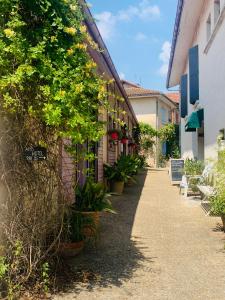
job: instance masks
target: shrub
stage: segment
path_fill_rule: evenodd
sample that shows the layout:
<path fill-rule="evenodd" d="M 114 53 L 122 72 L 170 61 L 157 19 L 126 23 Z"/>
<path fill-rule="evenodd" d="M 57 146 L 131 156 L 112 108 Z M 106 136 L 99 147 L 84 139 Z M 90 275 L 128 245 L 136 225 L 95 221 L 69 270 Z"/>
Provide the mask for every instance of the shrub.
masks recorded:
<path fill-rule="evenodd" d="M 204 169 L 204 162 L 196 159 L 186 159 L 185 161 L 184 170 L 186 175 L 201 175 Z"/>
<path fill-rule="evenodd" d="M 215 167 L 216 176 L 215 179 L 215 193 L 214 195 L 210 197 L 211 203 L 212 212 L 218 215 L 224 215 L 225 213 L 225 150 L 223 150 L 218 152 L 218 160 Z"/>

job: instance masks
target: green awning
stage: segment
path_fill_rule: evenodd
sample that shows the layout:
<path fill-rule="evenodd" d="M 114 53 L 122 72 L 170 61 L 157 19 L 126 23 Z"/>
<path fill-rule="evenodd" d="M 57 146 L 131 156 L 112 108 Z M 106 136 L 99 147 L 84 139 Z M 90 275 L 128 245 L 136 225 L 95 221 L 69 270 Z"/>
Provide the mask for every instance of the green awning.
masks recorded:
<path fill-rule="evenodd" d="M 201 128 L 203 120 L 204 120 L 204 111 L 205 110 L 201 109 L 200 110 L 193 112 L 188 118 L 187 122 L 185 126 L 185 131 L 188 132 L 195 132 L 197 128 Z"/>

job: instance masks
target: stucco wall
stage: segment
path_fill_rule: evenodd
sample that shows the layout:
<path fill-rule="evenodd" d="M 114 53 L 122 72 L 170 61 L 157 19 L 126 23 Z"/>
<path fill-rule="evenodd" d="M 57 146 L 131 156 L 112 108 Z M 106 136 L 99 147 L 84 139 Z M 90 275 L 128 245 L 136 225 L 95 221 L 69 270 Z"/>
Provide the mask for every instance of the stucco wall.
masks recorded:
<path fill-rule="evenodd" d="M 137 118 L 139 122 L 143 122 L 148 124 L 155 128 L 156 128 L 156 99 L 154 98 L 130 98 L 130 101 L 135 113 Z"/>
<path fill-rule="evenodd" d="M 196 31 L 196 35 L 192 46 L 199 45 L 199 68 L 200 90 L 199 108 L 204 108 L 205 117 L 204 128 L 205 126 L 204 153 L 205 159 L 216 158 L 217 156 L 217 139 L 220 129 L 225 128 L 225 54 L 225 45 L 224 41 L 225 33 L 225 13 L 217 32 L 216 32 L 214 40 L 209 44 L 207 42 L 206 23 L 209 16 L 211 13 L 212 25 L 212 32 L 214 29 L 214 0 L 206 1 L 199 23 L 200 25 Z M 183 119 L 181 129 L 181 133 L 182 155 L 187 157 L 190 153 L 194 156 L 199 156 L 197 137 L 197 133 L 184 133 L 184 121 Z M 188 111 L 189 115 L 195 108 L 189 104 Z M 225 1 L 221 0 L 221 9 L 223 12 Z M 207 52 L 206 49 L 207 43 L 209 47 Z M 188 73 L 188 66 L 185 71 Z"/>

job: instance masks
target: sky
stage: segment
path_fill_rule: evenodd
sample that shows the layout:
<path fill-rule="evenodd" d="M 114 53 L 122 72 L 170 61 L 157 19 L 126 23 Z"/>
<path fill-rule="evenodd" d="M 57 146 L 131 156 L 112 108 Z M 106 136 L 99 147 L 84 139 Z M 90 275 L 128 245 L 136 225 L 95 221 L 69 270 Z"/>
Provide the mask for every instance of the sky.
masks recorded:
<path fill-rule="evenodd" d="M 163 91 L 166 91 L 166 78 L 171 47 L 177 4 L 178 0 L 89 0 L 91 11 L 95 18 L 98 27 L 111 56 L 117 70 L 121 78 L 132 82 L 137 83 L 146 88 Z"/>

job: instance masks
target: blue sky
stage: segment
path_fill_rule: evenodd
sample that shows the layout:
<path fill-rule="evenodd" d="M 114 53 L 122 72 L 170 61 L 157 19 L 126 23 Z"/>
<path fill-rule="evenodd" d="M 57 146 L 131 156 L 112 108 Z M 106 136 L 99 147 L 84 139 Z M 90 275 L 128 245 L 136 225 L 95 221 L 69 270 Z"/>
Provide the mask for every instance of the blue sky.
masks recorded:
<path fill-rule="evenodd" d="M 177 4 L 177 0 L 113 0 L 109 1 L 103 0 L 88 0 L 91 5 L 91 10 L 97 21 L 98 26 L 120 76 L 125 79 L 133 82 L 138 83 L 147 88 L 166 91 L 166 77 L 174 24 Z"/>

